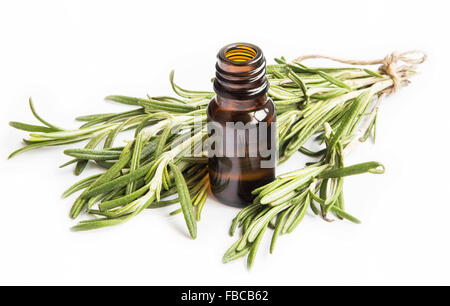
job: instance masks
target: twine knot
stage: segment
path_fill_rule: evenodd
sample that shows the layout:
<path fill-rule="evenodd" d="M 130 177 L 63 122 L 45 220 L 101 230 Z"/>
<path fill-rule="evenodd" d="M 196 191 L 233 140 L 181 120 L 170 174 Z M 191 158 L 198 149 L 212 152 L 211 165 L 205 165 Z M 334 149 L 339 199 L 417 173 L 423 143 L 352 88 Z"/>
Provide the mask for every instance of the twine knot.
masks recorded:
<path fill-rule="evenodd" d="M 396 92 L 402 84 L 402 79 L 406 84 L 409 83 L 407 77 L 407 73 L 410 71 L 415 69 L 417 65 L 422 64 L 426 60 L 427 56 L 425 52 L 416 50 L 408 51 L 407 52 L 399 53 L 395 51 L 385 57 L 382 62 L 379 71 L 385 74 L 390 76 L 393 81 L 393 86 L 389 93 Z M 420 57 L 410 57 L 415 54 L 420 54 Z M 408 65 L 399 66 L 397 65 L 402 62 Z"/>
<path fill-rule="evenodd" d="M 293 61 L 296 62 L 300 62 L 307 59 L 322 58 L 342 63 L 353 65 L 381 65 L 378 70 L 382 73 L 389 76 L 393 82 L 393 86 L 386 91 L 385 93 L 389 94 L 395 92 L 403 85 L 407 85 L 409 82 L 408 77 L 408 73 L 416 68 L 416 66 L 426 61 L 428 55 L 424 52 L 419 50 L 412 50 L 401 53 L 395 51 L 389 54 L 384 59 L 370 60 L 347 60 L 324 55 L 314 54 L 299 57 Z M 406 65 L 398 65 L 403 62 Z"/>

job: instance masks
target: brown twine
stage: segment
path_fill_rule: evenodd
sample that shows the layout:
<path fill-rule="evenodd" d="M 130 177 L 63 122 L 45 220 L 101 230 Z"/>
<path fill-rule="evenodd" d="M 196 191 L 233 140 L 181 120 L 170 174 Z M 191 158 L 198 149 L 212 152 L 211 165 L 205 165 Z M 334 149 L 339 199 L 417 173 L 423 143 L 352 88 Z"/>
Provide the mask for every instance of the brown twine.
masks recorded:
<path fill-rule="evenodd" d="M 379 71 L 391 77 L 393 81 L 393 87 L 384 93 L 389 94 L 398 90 L 401 85 L 405 85 L 409 83 L 407 76 L 408 72 L 415 69 L 417 65 L 422 64 L 427 59 L 427 55 L 425 52 L 418 50 L 412 50 L 401 53 L 395 51 L 387 55 L 384 59 L 370 60 L 349 60 L 328 56 L 316 54 L 307 55 L 296 58 L 293 62 L 300 62 L 309 59 L 320 59 L 318 58 L 327 59 L 345 64 L 356 65 L 376 65 L 380 64 Z M 400 62 L 406 63 L 406 65 L 398 66 Z M 420 55 L 420 57 L 413 57 L 410 55 Z"/>

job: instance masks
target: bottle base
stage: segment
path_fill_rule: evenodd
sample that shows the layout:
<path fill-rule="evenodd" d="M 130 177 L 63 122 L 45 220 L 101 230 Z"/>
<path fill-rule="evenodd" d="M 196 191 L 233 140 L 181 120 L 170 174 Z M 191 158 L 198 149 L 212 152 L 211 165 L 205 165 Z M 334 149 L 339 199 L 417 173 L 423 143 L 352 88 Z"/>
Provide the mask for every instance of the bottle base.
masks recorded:
<path fill-rule="evenodd" d="M 252 192 L 256 189 L 271 182 L 275 179 L 275 168 L 260 168 L 261 158 L 237 158 L 213 157 L 209 159 L 209 173 L 211 188 L 213 194 L 217 200 L 227 205 L 238 207 L 245 207 L 252 204 L 255 198 Z"/>

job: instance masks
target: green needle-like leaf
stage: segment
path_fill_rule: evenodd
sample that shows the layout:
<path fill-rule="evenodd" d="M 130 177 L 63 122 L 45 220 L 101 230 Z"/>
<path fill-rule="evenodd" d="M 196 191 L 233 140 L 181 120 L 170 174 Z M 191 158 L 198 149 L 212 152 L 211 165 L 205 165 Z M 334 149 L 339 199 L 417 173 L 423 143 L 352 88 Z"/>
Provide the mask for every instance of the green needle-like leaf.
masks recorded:
<path fill-rule="evenodd" d="M 195 239 L 197 236 L 197 226 L 194 211 L 192 205 L 191 200 L 187 186 L 184 178 L 181 172 L 177 166 L 172 162 L 170 162 L 169 165 L 174 175 L 175 182 L 177 187 L 181 206 L 182 210 L 185 220 L 187 226 L 191 237 Z"/>

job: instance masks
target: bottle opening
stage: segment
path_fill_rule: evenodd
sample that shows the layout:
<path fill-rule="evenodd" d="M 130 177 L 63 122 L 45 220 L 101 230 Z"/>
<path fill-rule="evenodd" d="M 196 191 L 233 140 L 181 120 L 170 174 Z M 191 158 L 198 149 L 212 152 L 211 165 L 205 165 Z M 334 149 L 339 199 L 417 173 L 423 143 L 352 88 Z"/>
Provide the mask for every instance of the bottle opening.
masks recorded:
<path fill-rule="evenodd" d="M 257 54 L 257 51 L 253 48 L 247 45 L 236 45 L 229 48 L 225 51 L 225 57 L 230 60 L 232 61 L 239 62 L 243 62 L 251 60 L 255 58 Z"/>

